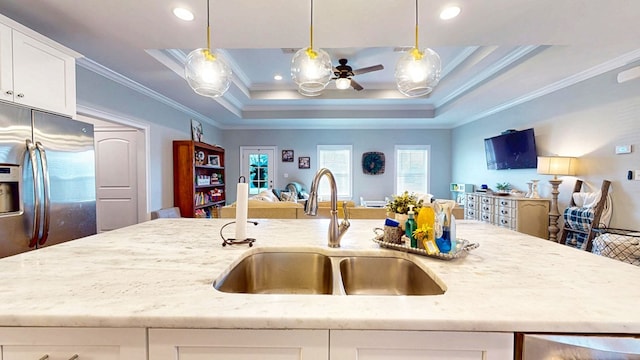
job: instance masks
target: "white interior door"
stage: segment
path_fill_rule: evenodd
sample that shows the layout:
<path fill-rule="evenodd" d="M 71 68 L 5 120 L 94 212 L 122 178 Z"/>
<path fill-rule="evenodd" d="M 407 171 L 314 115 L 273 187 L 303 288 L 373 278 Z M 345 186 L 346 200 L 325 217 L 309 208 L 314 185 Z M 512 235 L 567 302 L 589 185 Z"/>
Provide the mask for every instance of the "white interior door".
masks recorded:
<path fill-rule="evenodd" d="M 138 177 L 137 173 L 138 159 L 137 148 L 138 134 L 136 130 L 95 130 L 96 174 L 96 186 L 97 228 L 99 233 L 120 228 L 138 223 Z"/>
<path fill-rule="evenodd" d="M 266 189 L 273 189 L 276 172 L 276 162 L 277 160 L 275 156 L 276 150 L 276 146 L 241 146 L 240 150 L 241 154 L 240 161 L 240 175 L 244 176 L 249 186 L 249 195 L 255 195 Z"/>

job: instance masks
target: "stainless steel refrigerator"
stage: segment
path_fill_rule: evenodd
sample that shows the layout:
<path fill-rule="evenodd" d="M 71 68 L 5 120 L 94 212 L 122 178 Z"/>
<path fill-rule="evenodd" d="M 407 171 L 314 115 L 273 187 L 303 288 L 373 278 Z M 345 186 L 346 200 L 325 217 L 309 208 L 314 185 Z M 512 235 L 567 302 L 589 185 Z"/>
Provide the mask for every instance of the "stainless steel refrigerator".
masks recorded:
<path fill-rule="evenodd" d="M 0 258 L 30 250 L 96 234 L 95 158 L 94 154 L 93 125 L 77 121 L 64 117 L 0 102 Z"/>

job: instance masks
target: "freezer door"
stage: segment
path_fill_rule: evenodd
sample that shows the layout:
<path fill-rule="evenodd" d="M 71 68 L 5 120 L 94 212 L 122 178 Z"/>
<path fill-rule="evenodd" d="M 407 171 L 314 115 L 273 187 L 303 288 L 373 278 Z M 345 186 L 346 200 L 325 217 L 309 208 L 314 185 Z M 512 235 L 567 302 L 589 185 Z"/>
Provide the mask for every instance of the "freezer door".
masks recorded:
<path fill-rule="evenodd" d="M 8 172 L 16 171 L 18 175 L 17 194 L 12 193 L 12 201 L 17 203 L 17 209 L 12 208 L 12 211 L 0 213 L 0 257 L 5 257 L 26 251 L 30 249 L 29 245 L 34 225 L 34 185 L 32 177 L 33 172 L 26 149 L 26 142 L 32 140 L 31 111 L 28 109 L 7 104 L 0 103 L 0 164 L 6 165 L 5 169 L 12 169 Z M 16 184 L 11 184 L 11 189 L 15 190 Z M 13 183 L 14 180 L 4 179 Z"/>
<path fill-rule="evenodd" d="M 43 203 L 44 213 L 42 236 L 39 242 L 39 247 L 51 245 L 91 235 L 96 233 L 95 159 L 93 136 L 93 125 L 73 120 L 65 117 L 33 111 L 34 138 L 44 171 L 43 181 L 44 195 Z"/>

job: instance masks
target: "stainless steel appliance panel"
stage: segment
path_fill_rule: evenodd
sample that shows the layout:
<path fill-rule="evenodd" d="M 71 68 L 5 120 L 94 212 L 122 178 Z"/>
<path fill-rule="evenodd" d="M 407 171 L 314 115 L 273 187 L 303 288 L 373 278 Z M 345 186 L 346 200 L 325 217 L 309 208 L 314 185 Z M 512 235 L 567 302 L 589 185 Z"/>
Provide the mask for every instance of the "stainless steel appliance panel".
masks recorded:
<path fill-rule="evenodd" d="M 43 205 L 45 216 L 43 220 L 43 228 L 39 246 L 47 246 L 95 234 L 96 226 L 95 157 L 93 135 L 93 125 L 46 113 L 33 111 L 34 141 L 38 150 L 45 176 L 42 178 L 44 191 Z"/>
<path fill-rule="evenodd" d="M 633 337 L 613 336 L 561 335 L 544 335 L 524 334 L 522 360 L 585 360 L 589 359 L 606 360 L 640 360 L 640 338 Z"/>
<path fill-rule="evenodd" d="M 26 142 L 32 140 L 31 110 L 26 108 L 0 103 L 0 164 L 18 171 L 18 176 L 22 177 L 25 171 L 33 172 L 26 149 Z M 33 183 L 22 179 L 18 183 L 17 194 L 12 194 L 12 201 L 17 203 L 17 211 L 4 212 L 0 214 L 0 257 L 8 256 L 26 251 L 33 248 L 29 246 L 34 225 L 35 208 Z M 11 188 L 15 191 L 15 184 L 11 184 Z"/>

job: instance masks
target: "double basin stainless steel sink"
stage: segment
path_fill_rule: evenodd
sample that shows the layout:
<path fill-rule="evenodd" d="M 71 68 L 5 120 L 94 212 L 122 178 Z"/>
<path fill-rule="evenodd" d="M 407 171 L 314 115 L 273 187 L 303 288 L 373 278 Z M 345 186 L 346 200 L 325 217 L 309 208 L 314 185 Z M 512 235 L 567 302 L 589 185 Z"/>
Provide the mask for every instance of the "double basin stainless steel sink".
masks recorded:
<path fill-rule="evenodd" d="M 428 269 L 407 258 L 389 256 L 341 254 L 324 254 L 318 251 L 282 250 L 266 249 L 246 255 L 229 270 L 214 281 L 214 287 L 221 292 L 255 294 L 316 294 L 339 295 L 441 295 L 446 291 L 446 287 L 442 281 Z"/>

